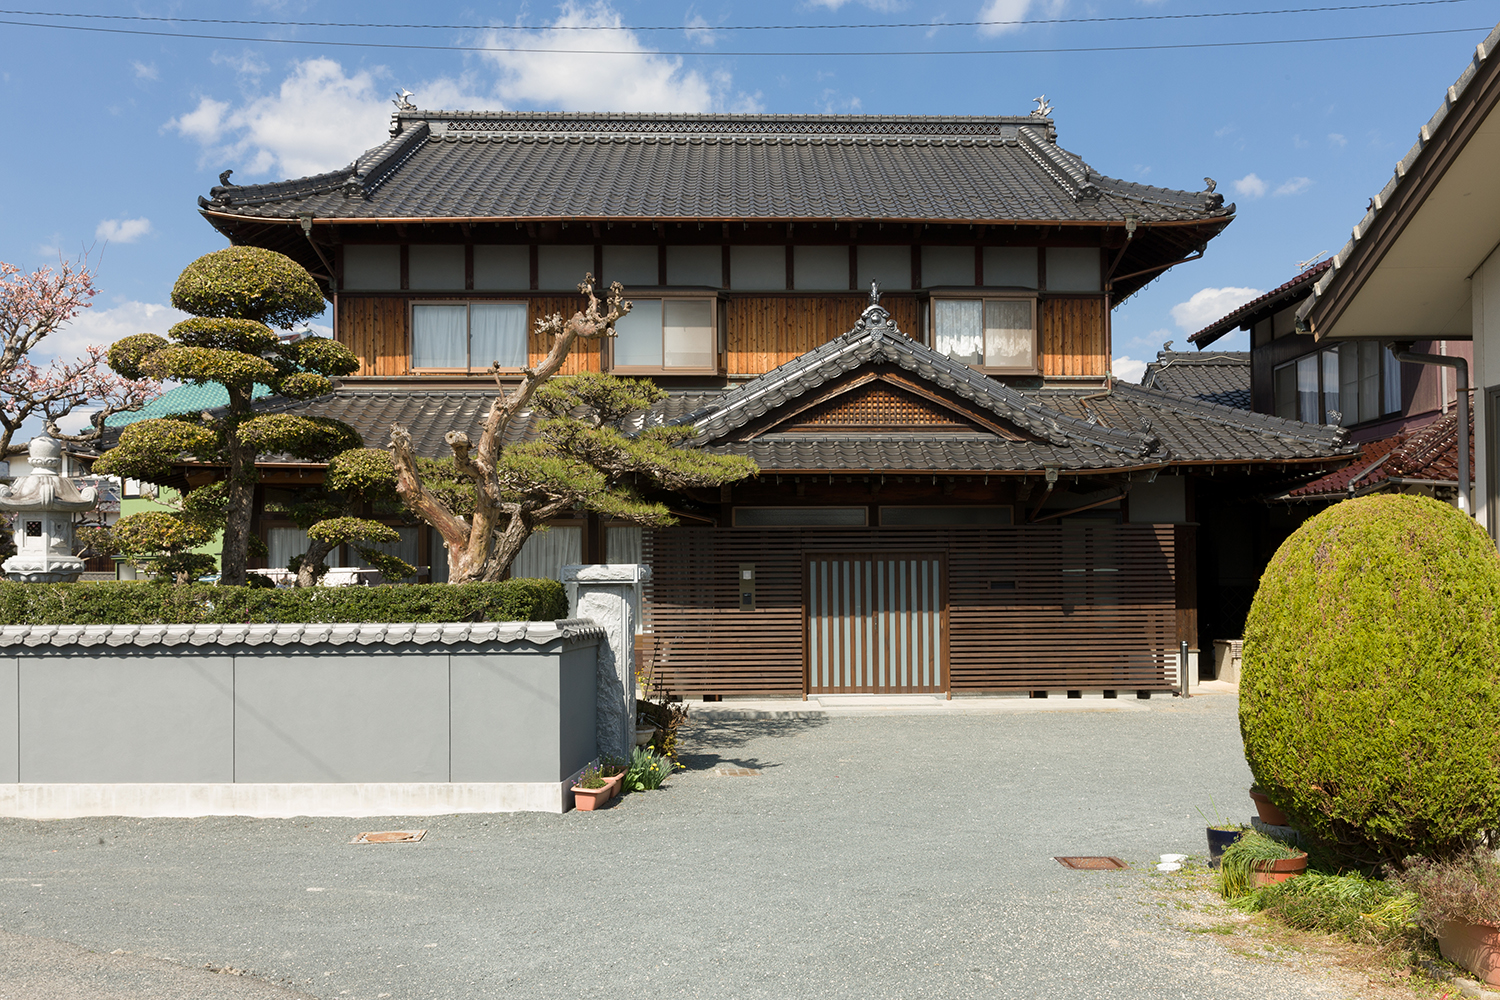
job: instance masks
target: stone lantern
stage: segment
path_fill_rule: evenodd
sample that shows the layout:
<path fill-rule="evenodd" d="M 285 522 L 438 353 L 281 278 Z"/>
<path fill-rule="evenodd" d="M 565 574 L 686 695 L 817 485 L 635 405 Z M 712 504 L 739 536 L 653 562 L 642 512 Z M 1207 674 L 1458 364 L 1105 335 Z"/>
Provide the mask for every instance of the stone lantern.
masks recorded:
<path fill-rule="evenodd" d="M 76 582 L 84 571 L 84 562 L 73 554 L 73 515 L 78 512 L 92 510 L 99 500 L 92 486 L 79 491 L 70 480 L 58 475 L 62 449 L 56 440 L 40 436 L 32 439 L 29 448 L 30 475 L 18 477 L 10 487 L 0 485 L 0 511 L 15 515 L 14 538 L 17 554 L 4 562 L 3 568 L 8 579 L 18 582 L 37 583 Z"/>

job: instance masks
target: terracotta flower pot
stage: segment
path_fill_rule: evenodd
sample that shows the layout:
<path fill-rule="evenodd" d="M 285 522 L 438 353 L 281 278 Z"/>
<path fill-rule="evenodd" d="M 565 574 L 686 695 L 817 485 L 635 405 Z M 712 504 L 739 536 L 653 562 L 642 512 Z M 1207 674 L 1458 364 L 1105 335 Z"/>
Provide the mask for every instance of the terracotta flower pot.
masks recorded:
<path fill-rule="evenodd" d="M 1263 823 L 1275 826 L 1289 826 L 1289 817 L 1278 807 L 1261 791 L 1252 789 L 1249 793 L 1257 808 L 1259 817 Z"/>
<path fill-rule="evenodd" d="M 1302 853 L 1296 858 L 1267 861 L 1257 861 L 1252 863 L 1252 884 L 1257 888 L 1276 884 L 1287 881 L 1305 872 L 1307 864 L 1307 853 Z"/>
<path fill-rule="evenodd" d="M 624 772 L 604 778 L 607 783 L 610 790 L 610 799 L 618 797 L 621 793 L 624 777 Z"/>
<path fill-rule="evenodd" d="M 575 807 L 581 811 L 591 811 L 601 807 L 608 802 L 611 796 L 611 785 L 607 782 L 602 787 L 594 789 L 583 788 L 575 785 L 572 789 Z"/>
<path fill-rule="evenodd" d="M 1441 954 L 1449 960 L 1469 970 L 1489 985 L 1500 986 L 1500 928 L 1492 924 L 1472 924 L 1446 920 L 1441 926 L 1438 940 Z"/>

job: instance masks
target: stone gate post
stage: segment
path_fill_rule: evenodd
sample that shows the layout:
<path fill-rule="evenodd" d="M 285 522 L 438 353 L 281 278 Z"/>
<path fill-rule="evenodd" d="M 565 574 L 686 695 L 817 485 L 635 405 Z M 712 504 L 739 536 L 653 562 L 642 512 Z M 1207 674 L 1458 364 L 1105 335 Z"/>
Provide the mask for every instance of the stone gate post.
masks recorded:
<path fill-rule="evenodd" d="M 636 710 L 634 666 L 634 642 L 637 608 L 637 586 L 651 579 L 650 566 L 633 564 L 563 566 L 563 582 L 568 591 L 571 617 L 591 619 L 605 630 L 606 642 L 598 646 L 596 727 L 598 753 L 628 756 L 633 746 Z"/>

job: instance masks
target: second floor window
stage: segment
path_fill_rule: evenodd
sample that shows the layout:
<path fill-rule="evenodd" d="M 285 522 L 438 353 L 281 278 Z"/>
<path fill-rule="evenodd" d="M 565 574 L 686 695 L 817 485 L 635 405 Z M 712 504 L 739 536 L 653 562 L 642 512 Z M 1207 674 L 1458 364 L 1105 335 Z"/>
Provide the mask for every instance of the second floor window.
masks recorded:
<path fill-rule="evenodd" d="M 486 370 L 497 362 L 502 369 L 523 369 L 528 361 L 528 308 L 525 302 L 475 302 L 414 303 L 411 308 L 411 365 L 414 370 Z"/>
<path fill-rule="evenodd" d="M 717 341 L 713 299 L 704 298 L 674 298 L 648 299 L 632 298 L 632 310 L 616 323 L 616 335 L 613 341 L 612 370 L 711 372 L 717 369 Z"/>
<path fill-rule="evenodd" d="M 940 353 L 975 368 L 1000 372 L 1033 373 L 1037 371 L 1035 320 L 1035 300 L 1028 298 L 934 298 L 932 304 L 933 347 Z"/>
<path fill-rule="evenodd" d="M 1310 354 L 1276 368 L 1273 373 L 1273 392 L 1276 415 L 1312 423 L 1336 423 L 1345 426 L 1368 422 L 1401 410 L 1400 366 L 1387 346 L 1375 341 L 1356 341 L 1342 344 L 1335 348 Z"/>

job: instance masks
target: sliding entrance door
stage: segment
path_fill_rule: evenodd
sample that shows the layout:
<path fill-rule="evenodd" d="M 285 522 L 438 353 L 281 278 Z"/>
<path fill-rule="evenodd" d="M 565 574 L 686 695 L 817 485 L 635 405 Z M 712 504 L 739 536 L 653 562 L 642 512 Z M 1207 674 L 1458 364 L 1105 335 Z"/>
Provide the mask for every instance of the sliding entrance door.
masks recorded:
<path fill-rule="evenodd" d="M 939 554 L 814 553 L 807 558 L 806 609 L 807 689 L 810 693 L 917 693 L 946 691 L 946 560 Z"/>

